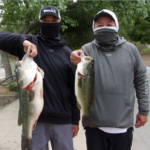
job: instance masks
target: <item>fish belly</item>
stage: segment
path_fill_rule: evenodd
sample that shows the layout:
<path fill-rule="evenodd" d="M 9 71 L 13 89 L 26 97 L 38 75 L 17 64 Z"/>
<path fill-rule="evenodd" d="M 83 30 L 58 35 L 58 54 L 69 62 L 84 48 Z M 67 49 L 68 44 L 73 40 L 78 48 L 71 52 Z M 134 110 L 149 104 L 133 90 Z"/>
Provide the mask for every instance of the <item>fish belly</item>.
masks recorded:
<path fill-rule="evenodd" d="M 22 115 L 23 123 L 22 121 L 23 126 L 22 139 L 22 150 L 23 150 L 27 147 L 32 150 L 32 132 L 36 127 L 36 123 L 42 111 L 44 102 L 43 101 L 43 83 L 41 79 L 37 74 L 37 81 L 36 81 L 32 90 L 24 90 L 23 88 L 22 101 Z"/>
<path fill-rule="evenodd" d="M 76 81 L 75 82 L 75 92 L 77 99 L 78 102 L 81 107 L 82 113 L 83 111 L 83 116 L 85 116 L 89 117 L 90 115 L 89 116 L 89 111 L 91 106 L 94 101 L 94 84 L 92 79 L 88 78 L 77 77 Z"/>

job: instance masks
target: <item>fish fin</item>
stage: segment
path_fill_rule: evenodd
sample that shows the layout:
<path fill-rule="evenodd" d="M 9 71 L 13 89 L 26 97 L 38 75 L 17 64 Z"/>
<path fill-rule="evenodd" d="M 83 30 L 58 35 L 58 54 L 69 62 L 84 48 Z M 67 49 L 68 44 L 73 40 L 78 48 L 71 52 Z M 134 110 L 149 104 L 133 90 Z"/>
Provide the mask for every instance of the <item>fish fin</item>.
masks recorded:
<path fill-rule="evenodd" d="M 94 124 L 93 120 L 90 116 L 88 124 L 90 127 L 95 127 Z"/>
<path fill-rule="evenodd" d="M 88 126 L 88 117 L 84 115 L 82 117 L 82 125 L 84 128 Z"/>
<path fill-rule="evenodd" d="M 39 72 L 41 73 L 42 77 L 43 78 L 44 78 L 44 74 L 43 70 L 39 67 L 37 66 Z"/>
<path fill-rule="evenodd" d="M 83 115 L 82 118 L 82 124 L 84 128 L 88 126 L 90 127 L 94 127 L 94 123 L 92 117 L 90 116 Z"/>
<path fill-rule="evenodd" d="M 36 128 L 37 121 L 35 121 L 35 124 L 33 126 L 33 130 L 37 129 Z"/>
<path fill-rule="evenodd" d="M 30 139 L 26 139 L 22 138 L 21 145 L 22 150 L 32 150 L 32 140 Z"/>
<path fill-rule="evenodd" d="M 90 107 L 90 110 L 93 110 L 95 105 L 95 96 Z"/>
<path fill-rule="evenodd" d="M 78 109 L 81 109 L 81 106 L 78 102 L 77 100 L 77 105 Z"/>
<path fill-rule="evenodd" d="M 20 111 L 18 113 L 18 125 L 19 127 L 22 123 L 22 119 Z"/>
<path fill-rule="evenodd" d="M 22 92 L 21 94 L 22 91 L 20 86 L 19 85 L 19 74 L 17 69 L 17 65 L 15 70 L 17 82 L 18 87 L 19 101 L 19 105 L 18 118 L 18 125 L 19 127 L 22 123 L 21 112 L 21 104 L 22 104 L 21 100 L 21 96 Z"/>

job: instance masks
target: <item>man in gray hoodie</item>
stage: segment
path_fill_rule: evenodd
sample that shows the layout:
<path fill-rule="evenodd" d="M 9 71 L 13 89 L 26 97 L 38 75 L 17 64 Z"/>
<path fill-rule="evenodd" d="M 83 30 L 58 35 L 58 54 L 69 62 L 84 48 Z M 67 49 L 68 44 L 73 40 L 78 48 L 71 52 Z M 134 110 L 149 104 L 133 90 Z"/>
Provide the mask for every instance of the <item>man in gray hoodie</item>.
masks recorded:
<path fill-rule="evenodd" d="M 92 126 L 86 120 L 86 126 L 83 126 L 86 130 L 87 150 L 130 150 L 132 143 L 132 134 L 134 123 L 133 114 L 134 110 L 135 94 L 135 90 L 138 101 L 138 105 L 139 111 L 136 118 L 136 122 L 135 127 L 139 127 L 143 126 L 147 121 L 147 116 L 149 112 L 149 89 L 148 84 L 147 73 L 146 68 L 137 49 L 133 44 L 128 42 L 123 38 L 119 37 L 118 33 L 119 27 L 118 21 L 116 15 L 111 10 L 104 9 L 99 12 L 96 15 L 93 22 L 94 40 L 91 42 L 84 45 L 81 50 L 77 50 L 71 53 L 71 60 L 74 65 L 76 65 L 81 61 L 80 53 L 84 53 L 86 55 L 94 57 L 95 63 L 95 105 L 93 110 L 89 110 L 94 123 L 94 127 Z"/>

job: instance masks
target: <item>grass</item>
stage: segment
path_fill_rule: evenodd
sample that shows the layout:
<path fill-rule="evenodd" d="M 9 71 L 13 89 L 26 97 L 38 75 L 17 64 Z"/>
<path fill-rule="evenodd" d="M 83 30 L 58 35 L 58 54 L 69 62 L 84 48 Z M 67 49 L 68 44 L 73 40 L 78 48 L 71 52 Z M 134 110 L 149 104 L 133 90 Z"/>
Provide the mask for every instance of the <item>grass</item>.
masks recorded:
<path fill-rule="evenodd" d="M 8 85 L 8 86 L 9 91 L 12 91 L 17 92 L 18 90 L 17 84 L 16 83 L 12 83 Z"/>

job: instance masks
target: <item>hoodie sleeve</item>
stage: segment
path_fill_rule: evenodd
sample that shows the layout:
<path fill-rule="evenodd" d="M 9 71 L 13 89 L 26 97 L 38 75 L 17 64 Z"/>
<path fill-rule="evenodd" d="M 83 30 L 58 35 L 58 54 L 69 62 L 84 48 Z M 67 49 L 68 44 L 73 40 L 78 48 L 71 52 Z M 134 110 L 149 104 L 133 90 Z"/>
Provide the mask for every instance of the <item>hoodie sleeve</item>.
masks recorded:
<path fill-rule="evenodd" d="M 77 106 L 77 100 L 75 94 L 75 83 L 74 85 L 75 81 L 75 72 L 73 71 L 76 71 L 72 69 L 73 64 L 71 63 L 70 59 L 70 55 L 72 51 L 71 49 L 67 47 L 67 49 L 69 53 L 68 52 L 69 56 L 68 54 L 69 58 L 68 56 L 70 62 L 70 66 L 68 70 L 68 76 L 69 74 L 68 79 L 69 79 L 68 82 L 68 88 L 70 92 L 71 109 L 72 117 L 71 123 L 75 125 L 79 125 L 80 115 L 80 111 Z M 76 67 L 75 65 L 74 67 Z"/>
<path fill-rule="evenodd" d="M 25 53 L 23 47 L 23 42 L 24 40 L 28 40 L 28 35 L 18 34 L 16 34 L 8 32 L 0 32 L 0 50 L 7 52 L 18 57 L 20 58 L 18 59 L 22 59 L 22 58 Z"/>
<path fill-rule="evenodd" d="M 149 87 L 147 75 L 147 71 L 142 59 L 139 53 L 139 52 L 135 46 L 134 47 L 134 51 L 133 49 L 135 58 L 134 75 L 134 81 L 136 93 L 136 96 L 138 100 L 138 105 L 139 113 L 142 115 L 147 116 L 149 112 L 150 108 L 149 107 Z"/>

